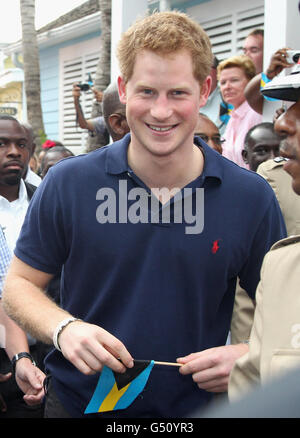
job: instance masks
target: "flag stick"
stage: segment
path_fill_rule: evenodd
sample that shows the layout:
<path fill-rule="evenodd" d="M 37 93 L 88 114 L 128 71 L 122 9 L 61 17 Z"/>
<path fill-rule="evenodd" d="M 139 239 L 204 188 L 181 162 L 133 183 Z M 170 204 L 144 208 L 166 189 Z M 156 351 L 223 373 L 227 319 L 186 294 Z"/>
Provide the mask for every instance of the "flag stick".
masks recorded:
<path fill-rule="evenodd" d="M 159 361 L 153 361 L 154 363 L 154 365 L 172 366 L 176 366 L 179 367 L 183 365 L 184 364 L 171 362 Z M 134 362 L 137 363 L 149 363 L 151 362 L 150 360 L 144 361 L 146 360 L 138 360 L 134 359 Z"/>
<path fill-rule="evenodd" d="M 171 366 L 175 366 L 179 367 L 183 365 L 184 364 L 179 363 L 165 362 L 158 361 L 154 361 L 154 364 L 157 365 Z"/>

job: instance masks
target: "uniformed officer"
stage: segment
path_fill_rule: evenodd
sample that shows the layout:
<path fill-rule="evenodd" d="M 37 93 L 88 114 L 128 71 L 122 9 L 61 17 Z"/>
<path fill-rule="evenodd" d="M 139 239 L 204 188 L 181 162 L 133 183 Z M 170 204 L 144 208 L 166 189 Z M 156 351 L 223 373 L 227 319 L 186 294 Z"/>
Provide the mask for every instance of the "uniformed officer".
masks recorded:
<path fill-rule="evenodd" d="M 292 178 L 283 168 L 287 159 L 280 156 L 279 149 L 281 138 L 274 130 L 274 124 L 269 122 L 265 122 L 251 128 L 246 135 L 244 149 L 242 153 L 245 162 L 249 164 L 250 170 L 255 171 L 266 179 L 274 191 L 282 211 L 287 230 L 289 236 L 300 234 L 300 197 L 296 194 L 292 188 Z M 249 297 L 243 289 L 238 285 L 236 291 L 234 307 L 231 325 L 231 341 L 233 345 L 249 338 L 253 322 L 253 318 L 255 309 L 255 303 Z"/>
<path fill-rule="evenodd" d="M 288 159 L 279 156 L 264 162 L 258 166 L 257 173 L 265 178 L 271 186 L 274 191 L 280 206 L 286 224 L 287 232 L 289 236 L 300 234 L 300 197 L 296 194 L 292 188 L 292 178 L 284 169 L 284 165 Z"/>
<path fill-rule="evenodd" d="M 229 395 L 231 400 L 253 387 L 254 384 L 263 384 L 274 377 L 290 370 L 296 366 L 300 367 L 300 297 L 299 288 L 300 266 L 300 235 L 289 237 L 276 243 L 265 257 L 261 272 L 261 279 L 256 292 L 256 307 L 253 327 L 251 333 L 248 352 L 237 361 L 230 376 Z M 291 176 L 292 188 L 296 194 L 300 196 L 300 65 L 297 73 L 295 72 L 282 80 L 282 85 L 278 80 L 275 88 L 270 82 L 271 97 L 287 100 L 295 102 L 286 112 L 279 117 L 275 123 L 275 130 L 285 139 L 281 142 L 280 151 L 281 155 L 286 159 L 282 166 L 283 160 L 278 160 L 278 164 Z"/>

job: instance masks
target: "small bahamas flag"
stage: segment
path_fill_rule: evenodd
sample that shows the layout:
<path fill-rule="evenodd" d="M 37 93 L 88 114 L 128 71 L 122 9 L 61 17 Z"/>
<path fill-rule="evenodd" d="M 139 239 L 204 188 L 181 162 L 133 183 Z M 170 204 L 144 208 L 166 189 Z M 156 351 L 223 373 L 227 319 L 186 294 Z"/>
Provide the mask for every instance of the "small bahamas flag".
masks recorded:
<path fill-rule="evenodd" d="M 127 369 L 125 373 L 116 373 L 104 365 L 94 393 L 85 411 L 85 414 L 110 411 L 122 409 L 126 409 L 136 398 L 141 393 L 145 386 L 154 365 L 154 361 L 138 361 L 134 360 L 134 367 Z"/>

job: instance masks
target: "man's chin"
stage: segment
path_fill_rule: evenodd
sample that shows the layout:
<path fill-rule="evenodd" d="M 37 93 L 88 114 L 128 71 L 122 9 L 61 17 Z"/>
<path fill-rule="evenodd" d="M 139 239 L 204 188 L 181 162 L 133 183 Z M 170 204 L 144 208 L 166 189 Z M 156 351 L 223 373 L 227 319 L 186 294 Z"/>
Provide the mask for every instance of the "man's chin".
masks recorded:
<path fill-rule="evenodd" d="M 9 175 L 4 179 L 4 183 L 9 186 L 12 186 L 19 185 L 21 180 L 21 175 Z"/>

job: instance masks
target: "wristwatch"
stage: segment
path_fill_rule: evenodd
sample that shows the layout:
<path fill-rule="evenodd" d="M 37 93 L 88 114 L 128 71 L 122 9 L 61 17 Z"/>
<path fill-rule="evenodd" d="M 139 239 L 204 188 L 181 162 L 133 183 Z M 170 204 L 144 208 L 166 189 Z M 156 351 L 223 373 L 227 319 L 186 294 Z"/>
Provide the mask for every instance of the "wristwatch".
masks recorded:
<path fill-rule="evenodd" d="M 30 353 L 26 352 L 22 352 L 17 354 L 12 358 L 11 364 L 12 363 L 13 372 L 15 373 L 16 363 L 19 360 L 24 357 L 30 359 L 33 365 L 36 366 L 36 362 L 35 361 L 31 355 Z"/>

